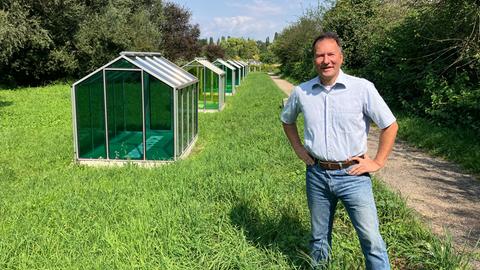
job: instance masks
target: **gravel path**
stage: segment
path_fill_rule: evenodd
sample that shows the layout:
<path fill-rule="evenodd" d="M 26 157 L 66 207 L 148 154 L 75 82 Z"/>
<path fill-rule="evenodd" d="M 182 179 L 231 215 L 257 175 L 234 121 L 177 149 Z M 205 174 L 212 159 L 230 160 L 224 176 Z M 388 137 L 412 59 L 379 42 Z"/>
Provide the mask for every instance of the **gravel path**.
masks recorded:
<path fill-rule="evenodd" d="M 407 205 L 418 212 L 426 224 L 430 226 L 433 232 L 440 235 L 451 234 L 453 241 L 458 248 L 465 248 L 480 254 L 480 247 L 476 245 L 480 238 L 480 180 L 474 176 L 463 172 L 459 166 L 439 158 L 430 156 L 424 152 L 409 145 L 398 138 L 386 166 L 374 175 L 407 200 Z M 368 140 L 368 154 L 373 157 L 376 152 L 380 130 L 372 127 Z M 288 96 L 293 88 L 293 84 L 272 76 L 273 80 Z M 480 269 L 480 261 L 475 261 L 471 263 L 474 269 Z"/>

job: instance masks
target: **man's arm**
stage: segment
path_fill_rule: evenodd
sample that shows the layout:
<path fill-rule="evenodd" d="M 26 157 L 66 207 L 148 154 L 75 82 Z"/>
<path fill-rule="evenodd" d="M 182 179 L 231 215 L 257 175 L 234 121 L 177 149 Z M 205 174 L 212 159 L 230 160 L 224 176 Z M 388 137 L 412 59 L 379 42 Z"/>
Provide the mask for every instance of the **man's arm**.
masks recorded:
<path fill-rule="evenodd" d="M 293 149 L 296 154 L 305 164 L 309 165 L 313 165 L 314 161 L 305 148 L 301 142 L 298 132 L 296 124 L 297 123 L 289 124 L 282 123 L 284 131 Z"/>
<path fill-rule="evenodd" d="M 355 157 L 351 160 L 355 160 L 359 163 L 351 168 L 348 174 L 355 175 L 360 175 L 369 172 L 373 172 L 377 171 L 382 168 L 385 164 L 389 155 L 392 151 L 398 129 L 398 125 L 397 122 L 393 122 L 390 126 L 381 130 L 378 149 L 375 157 L 372 161 L 365 153 L 365 158 Z"/>

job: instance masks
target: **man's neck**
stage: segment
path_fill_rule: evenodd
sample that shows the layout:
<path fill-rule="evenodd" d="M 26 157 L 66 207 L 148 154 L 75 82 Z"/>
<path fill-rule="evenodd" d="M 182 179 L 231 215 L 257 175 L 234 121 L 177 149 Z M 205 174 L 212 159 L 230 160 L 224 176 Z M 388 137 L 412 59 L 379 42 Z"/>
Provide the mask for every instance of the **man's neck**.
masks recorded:
<path fill-rule="evenodd" d="M 335 83 L 338 76 L 338 74 L 336 77 L 328 80 L 322 79 L 320 76 L 320 81 L 322 85 L 327 86 L 333 86 Z"/>

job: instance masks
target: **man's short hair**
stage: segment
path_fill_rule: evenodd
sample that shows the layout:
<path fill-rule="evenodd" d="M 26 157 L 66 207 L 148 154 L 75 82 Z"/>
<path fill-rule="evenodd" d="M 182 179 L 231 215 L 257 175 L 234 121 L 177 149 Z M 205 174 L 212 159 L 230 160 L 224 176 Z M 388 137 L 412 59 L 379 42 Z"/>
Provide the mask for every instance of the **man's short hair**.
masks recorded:
<path fill-rule="evenodd" d="M 341 52 L 343 52 L 342 50 L 341 41 L 339 37 L 336 33 L 332 32 L 325 32 L 321 34 L 314 40 L 314 41 L 312 45 L 312 51 L 315 55 L 315 47 L 316 43 L 325 39 L 331 39 L 335 40 L 340 49 Z"/>

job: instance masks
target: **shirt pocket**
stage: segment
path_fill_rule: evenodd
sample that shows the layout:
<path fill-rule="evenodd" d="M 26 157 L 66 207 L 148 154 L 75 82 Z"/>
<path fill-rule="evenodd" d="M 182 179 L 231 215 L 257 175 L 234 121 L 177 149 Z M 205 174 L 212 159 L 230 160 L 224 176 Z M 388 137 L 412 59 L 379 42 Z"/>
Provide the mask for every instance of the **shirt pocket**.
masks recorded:
<path fill-rule="evenodd" d="M 364 131 L 363 114 L 361 111 L 337 111 L 333 113 L 333 128 L 335 132 L 340 133 L 349 133 Z"/>

